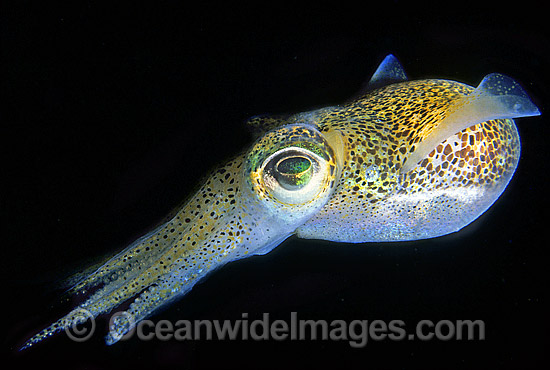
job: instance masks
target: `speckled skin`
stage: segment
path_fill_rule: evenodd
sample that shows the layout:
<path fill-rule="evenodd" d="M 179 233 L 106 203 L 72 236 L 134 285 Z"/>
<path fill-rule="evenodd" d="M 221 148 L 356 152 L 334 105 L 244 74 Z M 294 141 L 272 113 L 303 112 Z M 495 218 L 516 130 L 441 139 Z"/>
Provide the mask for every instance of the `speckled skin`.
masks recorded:
<path fill-rule="evenodd" d="M 124 315 L 116 316 L 106 340 L 108 344 L 115 343 L 138 322 L 162 305 L 184 294 L 209 272 L 231 261 L 252 255 L 267 253 L 289 236 L 351 242 L 411 240 L 439 236 L 458 230 L 474 220 L 498 198 L 514 173 L 520 154 L 520 140 L 512 119 L 492 119 L 455 131 L 428 151 L 428 155 L 414 163 L 407 162 L 429 137 L 433 138 L 442 123 L 465 97 L 474 96 L 474 88 L 461 83 L 444 80 L 421 80 L 394 83 L 367 92 L 354 101 L 342 105 L 288 116 L 252 118 L 248 123 L 260 137 L 248 151 L 237 156 L 212 173 L 204 185 L 166 222 L 128 247 L 71 289 L 70 293 L 88 297 L 77 308 L 30 339 L 22 348 L 27 348 L 49 336 L 87 318 L 110 312 L 125 301 L 132 302 Z M 288 156 L 302 158 L 312 178 L 305 186 L 290 190 L 281 187 L 278 164 Z M 401 81 L 405 75 L 398 64 L 392 63 L 390 72 Z M 386 72 L 378 68 L 376 86 Z"/>
<path fill-rule="evenodd" d="M 509 181 L 518 163 L 520 151 L 519 137 L 513 119 L 493 120 L 472 126 L 451 136 L 441 143 L 410 171 L 404 173 L 400 171 L 408 155 L 415 150 L 415 146 L 436 129 L 453 101 L 471 92 L 473 88 L 457 82 L 442 80 L 420 80 L 391 85 L 368 94 L 358 100 L 322 114 L 317 119 L 321 131 L 338 130 L 345 136 L 346 160 L 338 185 L 329 203 L 317 214 L 296 231 L 299 237 L 354 242 L 412 240 L 433 237 L 457 231 L 475 219 L 495 201 Z"/>

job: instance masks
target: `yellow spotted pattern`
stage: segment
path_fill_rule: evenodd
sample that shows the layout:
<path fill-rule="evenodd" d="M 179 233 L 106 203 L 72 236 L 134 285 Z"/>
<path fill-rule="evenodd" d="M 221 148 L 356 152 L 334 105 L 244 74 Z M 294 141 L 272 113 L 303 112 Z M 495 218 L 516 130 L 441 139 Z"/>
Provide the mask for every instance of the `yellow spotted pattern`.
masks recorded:
<path fill-rule="evenodd" d="M 347 104 L 289 116 L 252 118 L 250 124 L 262 135 L 248 152 L 239 155 L 213 172 L 198 191 L 169 219 L 152 232 L 138 240 L 76 285 L 70 292 L 85 296 L 85 301 L 74 310 L 30 339 L 24 349 L 78 321 L 78 310 L 86 310 L 93 317 L 109 312 L 124 302 L 130 303 L 125 315 L 116 318 L 107 339 L 107 343 L 114 343 L 135 324 L 164 303 L 190 290 L 207 272 L 228 262 L 249 255 L 267 253 L 293 233 L 301 237 L 351 242 L 410 240 L 446 234 L 465 225 L 485 210 L 503 190 L 518 163 L 520 147 L 518 134 L 512 119 L 493 120 L 474 125 L 447 138 L 408 172 L 401 171 L 408 158 L 422 141 L 434 131 L 449 112 L 449 106 L 458 99 L 472 92 L 473 88 L 461 83 L 444 80 L 422 80 L 393 84 L 370 92 Z M 271 154 L 290 146 L 305 149 L 322 158 L 323 177 L 319 193 L 306 201 L 287 204 L 277 199 L 263 182 L 262 165 Z"/>

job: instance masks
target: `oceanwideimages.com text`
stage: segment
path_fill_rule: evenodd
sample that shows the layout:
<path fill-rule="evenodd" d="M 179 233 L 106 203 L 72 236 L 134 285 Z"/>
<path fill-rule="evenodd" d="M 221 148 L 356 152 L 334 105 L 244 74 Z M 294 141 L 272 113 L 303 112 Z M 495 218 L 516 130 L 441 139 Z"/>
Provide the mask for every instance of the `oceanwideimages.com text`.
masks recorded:
<path fill-rule="evenodd" d="M 366 320 L 360 319 L 348 321 L 342 320 L 330 320 L 300 318 L 297 312 L 291 312 L 288 319 L 271 320 L 269 313 L 263 313 L 259 319 L 250 319 L 248 313 L 242 313 L 241 318 L 234 320 L 179 320 L 174 322 L 167 320 L 143 320 L 137 323 L 133 323 L 127 312 L 117 312 L 110 318 L 111 325 L 121 314 L 130 324 L 130 330 L 117 340 L 127 340 L 133 337 L 143 341 L 160 340 L 158 341 L 224 340 L 283 341 L 287 340 L 300 341 L 310 340 L 337 341 L 347 341 L 352 348 L 364 348 L 369 341 L 394 341 L 413 340 L 426 341 L 437 340 L 441 341 L 458 340 L 485 340 L 485 324 L 483 320 L 421 320 L 410 326 L 402 320 Z M 70 338 L 76 341 L 84 341 L 91 337 L 95 328 L 95 324 L 92 317 L 92 328 L 77 324 L 65 329 Z"/>

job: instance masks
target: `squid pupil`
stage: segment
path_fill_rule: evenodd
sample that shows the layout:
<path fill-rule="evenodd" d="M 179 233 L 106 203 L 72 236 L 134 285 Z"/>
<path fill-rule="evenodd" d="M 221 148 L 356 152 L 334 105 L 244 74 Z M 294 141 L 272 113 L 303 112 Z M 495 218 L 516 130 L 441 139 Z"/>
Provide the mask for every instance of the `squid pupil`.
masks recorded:
<path fill-rule="evenodd" d="M 301 157 L 291 157 L 285 159 L 277 164 L 277 169 L 280 173 L 290 175 L 297 175 L 306 171 L 311 167 L 311 162 L 307 158 Z"/>
<path fill-rule="evenodd" d="M 276 164 L 276 176 L 277 180 L 282 187 L 288 190 L 298 190 L 307 184 L 311 177 L 311 169 L 312 165 L 310 160 L 304 157 L 298 156 L 285 158 Z"/>

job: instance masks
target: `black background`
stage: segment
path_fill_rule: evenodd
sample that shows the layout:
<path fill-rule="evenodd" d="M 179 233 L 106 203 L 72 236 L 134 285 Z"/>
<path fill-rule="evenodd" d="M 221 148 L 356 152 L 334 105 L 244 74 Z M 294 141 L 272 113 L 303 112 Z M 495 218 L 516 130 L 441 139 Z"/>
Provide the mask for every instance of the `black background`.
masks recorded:
<path fill-rule="evenodd" d="M 2 17 L 2 187 L 2 304 L 9 312 L 2 315 L 3 347 L 9 360 L 17 364 L 95 369 L 108 368 L 297 368 L 330 366 L 340 368 L 541 368 L 548 345 L 547 198 L 548 161 L 546 107 L 549 95 L 549 39 L 544 35 L 546 11 L 528 3 L 478 5 L 389 3 L 385 5 L 358 2 L 323 8 L 257 6 L 240 8 L 210 4 L 201 7 L 184 2 L 153 2 L 148 6 L 83 1 L 66 6 L 27 1 L 3 6 Z M 411 328 L 419 320 L 483 319 L 487 325 L 485 341 L 370 341 L 365 348 L 353 349 L 345 342 L 315 341 L 129 341 L 109 347 L 104 345 L 105 321 L 99 320 L 98 334 L 86 343 L 72 343 L 63 334 L 20 354 L 16 349 L 24 340 L 63 313 L 67 306 L 58 304 L 58 281 L 123 247 L 142 234 L 188 194 L 209 169 L 249 145 L 251 138 L 242 121 L 255 114 L 302 111 L 342 102 L 354 94 L 388 52 L 396 55 L 412 79 L 442 77 L 475 85 L 489 72 L 509 74 L 523 85 L 544 115 L 517 121 L 523 148 L 519 168 L 504 194 L 487 213 L 459 233 L 430 240 L 379 244 L 340 244 L 291 238 L 268 255 L 237 261 L 216 272 L 184 298 L 152 317 L 156 319 L 239 319 L 247 311 L 251 320 L 268 311 L 272 319 L 288 319 L 293 310 L 303 319 L 348 320 L 405 320 Z"/>

